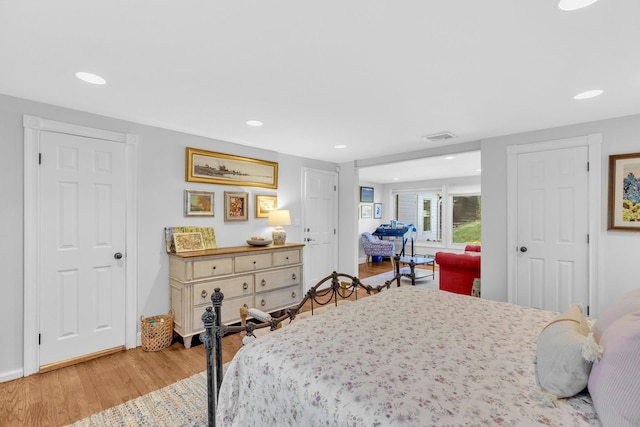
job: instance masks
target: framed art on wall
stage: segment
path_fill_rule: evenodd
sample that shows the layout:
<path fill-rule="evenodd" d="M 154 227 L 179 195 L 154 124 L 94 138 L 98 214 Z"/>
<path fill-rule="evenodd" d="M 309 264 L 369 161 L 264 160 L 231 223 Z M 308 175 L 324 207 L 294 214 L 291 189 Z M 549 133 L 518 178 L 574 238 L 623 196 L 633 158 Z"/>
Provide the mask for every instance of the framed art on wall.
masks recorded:
<path fill-rule="evenodd" d="M 369 204 L 364 204 L 360 206 L 361 210 L 361 218 L 366 219 L 368 219 L 372 218 L 372 206 Z"/>
<path fill-rule="evenodd" d="M 365 187 L 361 186 L 360 189 L 360 202 L 365 203 L 373 203 L 374 199 L 374 189 L 371 187 Z"/>
<path fill-rule="evenodd" d="M 214 193 L 210 192 L 190 190 L 185 190 L 184 202 L 184 216 L 214 216 Z"/>
<path fill-rule="evenodd" d="M 224 221 L 248 221 L 248 211 L 249 207 L 248 196 L 249 193 L 245 192 L 228 192 L 224 191 L 225 201 L 225 208 Z"/>
<path fill-rule="evenodd" d="M 265 195 L 255 195 L 255 218 L 268 218 L 268 212 L 277 209 L 277 196 Z"/>
<path fill-rule="evenodd" d="M 380 203 L 374 203 L 374 211 L 373 215 L 374 219 L 381 219 L 382 217 L 382 204 Z"/>
<path fill-rule="evenodd" d="M 199 232 L 177 232 L 173 234 L 176 253 L 204 250 L 205 249 L 202 234 Z"/>
<path fill-rule="evenodd" d="M 614 155 L 609 156 L 608 221 L 608 229 L 615 230 L 640 231 L 640 153 L 632 153 L 628 154 Z"/>
<path fill-rule="evenodd" d="M 278 163 L 250 158 L 186 147 L 186 181 L 190 182 L 259 187 L 277 189 L 278 175 Z"/>

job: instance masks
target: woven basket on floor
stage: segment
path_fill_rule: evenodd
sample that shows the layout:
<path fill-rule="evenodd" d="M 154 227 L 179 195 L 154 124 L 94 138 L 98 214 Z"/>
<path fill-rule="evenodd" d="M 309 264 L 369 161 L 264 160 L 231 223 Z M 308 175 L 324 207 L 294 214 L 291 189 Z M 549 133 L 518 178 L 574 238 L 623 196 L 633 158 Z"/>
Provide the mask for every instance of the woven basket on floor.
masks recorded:
<path fill-rule="evenodd" d="M 142 349 L 145 351 L 157 351 L 170 346 L 173 338 L 173 329 L 174 319 L 173 312 L 171 309 L 168 315 L 159 315 L 145 318 L 141 316 L 141 339 Z"/>

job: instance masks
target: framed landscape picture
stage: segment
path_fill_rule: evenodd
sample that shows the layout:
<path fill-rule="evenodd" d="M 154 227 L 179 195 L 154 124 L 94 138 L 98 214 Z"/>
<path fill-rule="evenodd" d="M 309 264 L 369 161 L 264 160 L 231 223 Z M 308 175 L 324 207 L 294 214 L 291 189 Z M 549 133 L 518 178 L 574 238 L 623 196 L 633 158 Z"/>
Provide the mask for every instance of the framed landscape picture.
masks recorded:
<path fill-rule="evenodd" d="M 255 218 L 268 218 L 268 212 L 277 209 L 277 196 L 265 195 L 255 195 Z"/>
<path fill-rule="evenodd" d="M 366 219 L 368 219 L 372 218 L 372 206 L 369 204 L 365 204 L 361 205 L 361 218 Z"/>
<path fill-rule="evenodd" d="M 373 203 L 374 201 L 374 189 L 371 187 L 367 187 L 361 186 L 360 189 L 360 202 L 363 203 Z"/>
<path fill-rule="evenodd" d="M 185 197 L 184 216 L 214 216 L 214 193 L 210 192 L 189 190 L 185 190 Z"/>
<path fill-rule="evenodd" d="M 609 156 L 608 221 L 608 229 L 615 230 L 640 231 L 640 153 L 632 153 L 628 154 L 614 155 Z"/>
<path fill-rule="evenodd" d="M 224 192 L 225 200 L 225 208 L 224 221 L 248 221 L 248 211 L 249 207 L 248 194 L 247 192 Z"/>
<path fill-rule="evenodd" d="M 278 163 L 250 158 L 186 147 L 186 181 L 228 185 L 249 186 L 277 189 L 278 177 Z"/>
<path fill-rule="evenodd" d="M 205 250 L 204 245 L 202 234 L 199 232 L 177 232 L 173 234 L 176 253 Z"/>

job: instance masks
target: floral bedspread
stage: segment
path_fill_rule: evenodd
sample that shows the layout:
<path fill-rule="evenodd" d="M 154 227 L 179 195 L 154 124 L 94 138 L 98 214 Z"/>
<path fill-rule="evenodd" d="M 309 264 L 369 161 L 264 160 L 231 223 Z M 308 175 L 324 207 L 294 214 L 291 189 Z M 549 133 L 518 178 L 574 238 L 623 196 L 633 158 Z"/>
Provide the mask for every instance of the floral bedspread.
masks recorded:
<path fill-rule="evenodd" d="M 550 312 L 434 290 L 403 286 L 344 305 L 311 318 L 298 320 L 243 347 L 230 363 L 220 391 L 217 414 L 217 425 L 224 426 L 476 426 L 522 426 L 535 425 L 568 426 L 600 425 L 588 394 L 561 401 L 559 407 L 549 407 L 529 396 L 536 385 L 534 363 L 537 337 L 542 328 L 558 314 Z"/>

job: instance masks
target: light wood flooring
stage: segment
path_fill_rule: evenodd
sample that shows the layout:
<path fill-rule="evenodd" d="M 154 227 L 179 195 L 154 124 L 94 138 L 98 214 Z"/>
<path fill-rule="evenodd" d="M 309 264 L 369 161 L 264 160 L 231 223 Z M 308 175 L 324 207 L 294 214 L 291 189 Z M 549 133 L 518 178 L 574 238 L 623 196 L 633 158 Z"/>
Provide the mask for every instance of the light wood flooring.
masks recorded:
<path fill-rule="evenodd" d="M 42 374 L 37 374 L 0 384 L 0 426 L 63 426 L 108 408 L 122 403 L 173 383 L 206 369 L 204 347 L 200 343 L 186 350 L 180 341 L 175 341 L 170 347 L 156 352 L 143 352 L 140 347 L 88 361 Z M 360 264 L 358 278 L 364 278 L 391 271 L 391 262 L 386 258 L 383 262 Z M 223 337 L 223 362 L 230 361 L 241 346 L 240 336 L 235 334 Z"/>

